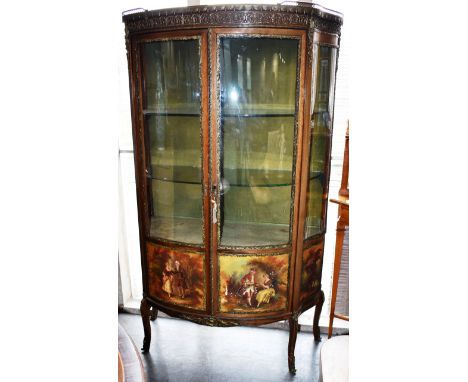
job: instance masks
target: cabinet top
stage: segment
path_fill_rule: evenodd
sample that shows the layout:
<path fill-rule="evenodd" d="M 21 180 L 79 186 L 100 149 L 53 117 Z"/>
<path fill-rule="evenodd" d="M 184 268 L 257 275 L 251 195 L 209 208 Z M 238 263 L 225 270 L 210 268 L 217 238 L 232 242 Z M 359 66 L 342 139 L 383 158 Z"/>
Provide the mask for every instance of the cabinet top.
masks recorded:
<path fill-rule="evenodd" d="M 140 32 L 159 30 L 186 29 L 196 27 L 215 27 L 219 26 L 240 27 L 264 27 L 311 28 L 330 33 L 340 34 L 340 29 L 343 22 L 342 14 L 325 8 L 316 4 L 302 3 L 298 2 L 297 5 L 251 4 L 233 5 L 204 5 L 154 10 L 136 9 L 123 12 L 123 21 L 126 26 L 127 33 Z"/>

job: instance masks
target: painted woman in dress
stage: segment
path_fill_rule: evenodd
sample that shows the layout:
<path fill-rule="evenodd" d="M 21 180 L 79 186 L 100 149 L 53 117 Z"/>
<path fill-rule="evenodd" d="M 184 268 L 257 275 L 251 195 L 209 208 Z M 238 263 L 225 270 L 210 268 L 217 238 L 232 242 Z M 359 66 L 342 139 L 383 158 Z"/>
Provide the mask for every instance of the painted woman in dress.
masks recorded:
<path fill-rule="evenodd" d="M 185 278 L 185 274 L 183 270 L 180 266 L 180 262 L 176 260 L 175 262 L 175 266 L 176 268 L 173 272 L 173 282 L 172 287 L 174 294 L 178 295 L 178 297 L 183 298 L 181 299 L 185 298 L 185 290 L 187 286 L 186 283 Z"/>
<path fill-rule="evenodd" d="M 263 281 L 259 286 L 263 289 L 258 292 L 256 296 L 257 304 L 257 308 L 263 303 L 269 303 L 271 297 L 275 296 L 275 290 L 272 286 L 272 281 L 268 275 L 264 273 L 263 277 Z"/>
<path fill-rule="evenodd" d="M 162 290 L 166 292 L 168 295 L 170 299 L 173 292 L 172 284 L 173 282 L 173 275 L 174 273 L 171 266 L 169 260 L 165 265 L 165 270 L 164 268 L 163 273 L 162 284 L 163 282 Z"/>

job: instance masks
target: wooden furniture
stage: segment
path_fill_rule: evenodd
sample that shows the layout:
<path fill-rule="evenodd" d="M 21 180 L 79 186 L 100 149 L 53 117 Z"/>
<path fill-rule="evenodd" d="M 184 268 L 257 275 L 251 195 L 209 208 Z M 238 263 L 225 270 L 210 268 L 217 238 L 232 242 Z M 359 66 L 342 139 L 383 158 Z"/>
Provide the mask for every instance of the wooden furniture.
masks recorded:
<path fill-rule="evenodd" d="M 349 198 L 349 121 L 348 119 L 347 126 L 347 127 L 345 139 L 345 145 L 343 162 L 342 175 L 341 184 L 339 192 L 339 196 Z"/>
<path fill-rule="evenodd" d="M 149 351 L 151 336 L 151 319 L 155 319 L 159 310 L 176 317 L 211 326 L 260 325 L 287 319 L 290 325 L 288 361 L 290 371 L 295 372 L 294 348 L 299 327 L 298 315 L 315 305 L 314 338 L 320 340 L 318 321 L 324 300 L 321 278 L 329 177 L 336 67 L 342 18 L 339 14 L 317 6 L 255 5 L 223 5 L 144 11 L 124 15 L 128 57 L 144 295 L 141 310 L 145 334 L 143 352 Z"/>
<path fill-rule="evenodd" d="M 334 317 L 348 321 L 349 317 L 345 315 L 336 313 L 335 309 L 338 289 L 338 285 L 341 267 L 341 262 L 343 251 L 343 245 L 346 228 L 349 227 L 349 190 L 348 185 L 349 163 L 349 123 L 346 134 L 342 179 L 341 186 L 338 199 L 330 199 L 330 202 L 338 204 L 338 218 L 336 232 L 336 239 L 332 290 L 332 295 L 330 307 L 330 312 L 328 334 L 328 338 L 330 338 L 332 334 Z"/>

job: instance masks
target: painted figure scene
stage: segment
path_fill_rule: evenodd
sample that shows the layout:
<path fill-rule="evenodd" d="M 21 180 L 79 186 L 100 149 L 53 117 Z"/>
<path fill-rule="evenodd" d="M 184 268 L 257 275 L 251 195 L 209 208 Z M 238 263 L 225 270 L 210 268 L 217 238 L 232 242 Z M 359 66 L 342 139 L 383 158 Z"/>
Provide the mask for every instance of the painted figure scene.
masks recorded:
<path fill-rule="evenodd" d="M 253 313 L 261 311 L 273 311 L 286 309 L 287 305 L 287 288 L 289 265 L 288 260 L 290 255 L 286 254 L 281 255 L 261 256 L 221 256 L 219 260 L 220 266 L 220 311 L 225 312 L 232 312 Z"/>
<path fill-rule="evenodd" d="M 323 254 L 323 244 L 319 244 L 311 247 L 305 250 L 303 254 L 303 259 L 301 279 L 301 291 L 300 300 L 302 301 L 307 300 L 312 297 L 315 292 L 320 289 L 320 283 L 322 270 Z"/>
<path fill-rule="evenodd" d="M 204 290 L 204 255 L 195 253 L 181 253 L 165 248 L 157 247 L 148 245 L 148 254 L 149 286 L 150 296 L 179 305 L 190 307 L 196 309 L 205 309 Z"/>

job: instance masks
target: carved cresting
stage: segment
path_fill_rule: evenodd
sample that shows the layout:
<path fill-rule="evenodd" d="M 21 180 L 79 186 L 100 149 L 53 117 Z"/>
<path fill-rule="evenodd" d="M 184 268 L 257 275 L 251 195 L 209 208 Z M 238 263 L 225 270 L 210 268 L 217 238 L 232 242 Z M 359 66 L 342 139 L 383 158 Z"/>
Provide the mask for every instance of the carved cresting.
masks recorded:
<path fill-rule="evenodd" d="M 313 28 L 322 32 L 326 32 L 328 33 L 341 35 L 341 28 L 342 22 L 337 22 L 332 20 L 328 20 L 321 18 L 316 18 L 313 22 Z"/>
<path fill-rule="evenodd" d="M 317 8 L 273 5 L 221 5 L 217 6 L 200 6 L 143 12 L 126 15 L 123 19 L 130 32 L 139 32 L 147 30 L 191 27 L 222 26 L 283 26 L 301 28 L 306 28 L 310 26 L 311 18 L 315 19 L 314 24 L 315 28 L 331 33 L 339 33 L 342 22 L 341 18 L 332 14 L 326 13 Z"/>

